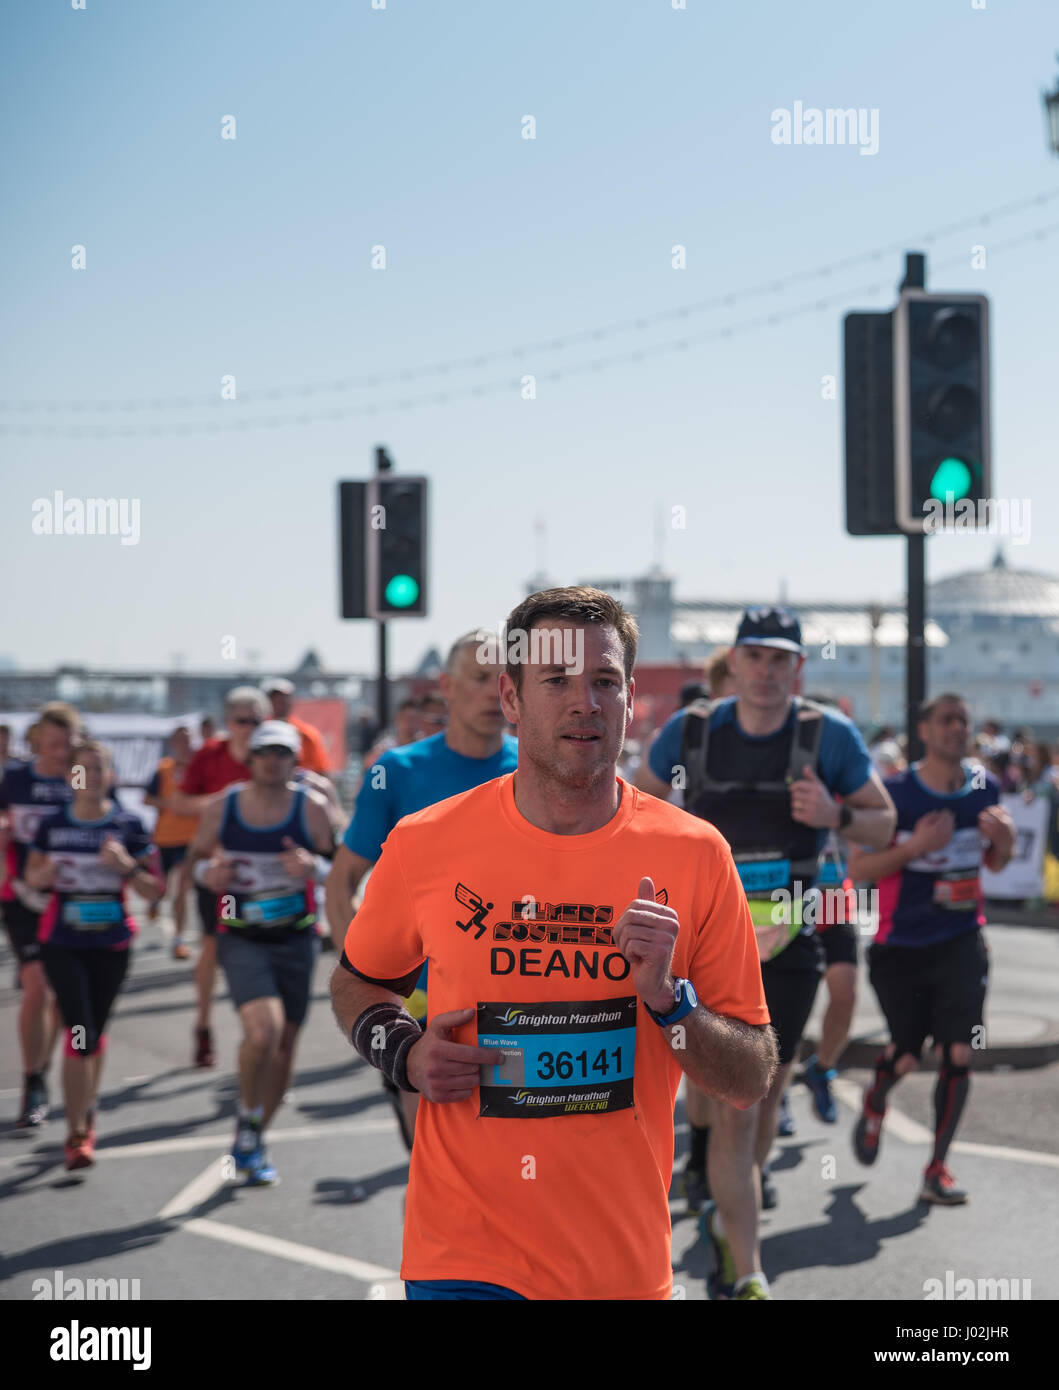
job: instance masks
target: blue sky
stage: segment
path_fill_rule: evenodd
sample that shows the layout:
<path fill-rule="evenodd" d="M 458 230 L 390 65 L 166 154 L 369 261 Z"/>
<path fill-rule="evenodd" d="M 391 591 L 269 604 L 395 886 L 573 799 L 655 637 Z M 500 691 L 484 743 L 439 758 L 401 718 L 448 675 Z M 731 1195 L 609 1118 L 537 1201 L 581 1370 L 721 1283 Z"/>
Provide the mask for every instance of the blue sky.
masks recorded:
<path fill-rule="evenodd" d="M 894 598 L 903 591 L 904 542 L 846 537 L 842 524 L 841 401 L 824 399 L 822 378 L 840 372 L 842 313 L 891 306 L 902 268 L 901 248 L 927 250 L 930 287 L 985 291 L 993 303 L 995 493 L 1032 501 L 1032 541 L 1005 549 L 1013 566 L 1055 571 L 1059 472 L 1054 465 L 1059 160 L 1046 149 L 1040 90 L 1053 82 L 1059 27 L 1046 0 L 966 1 L 714 5 L 703 0 L 544 0 L 507 6 L 487 0 L 324 0 L 224 3 L 41 0 L 4 10 L 2 47 L 5 205 L 0 285 L 5 307 L 0 575 L 8 595 L 0 649 L 24 667 L 69 662 L 221 668 L 222 637 L 284 669 L 311 645 L 335 668 L 369 669 L 375 652 L 372 625 L 337 620 L 334 482 L 370 472 L 374 445 L 386 443 L 400 470 L 433 478 L 432 617 L 392 624 L 396 667 L 476 623 L 497 624 L 540 563 L 534 520 L 545 522 L 544 563 L 553 582 L 639 573 L 660 557 L 682 597 L 833 597 Z M 141 541 L 33 534 L 32 502 L 54 493 L 140 499 Z M 773 144 L 771 112 L 794 105 L 877 110 L 879 150 Z M 962 536 L 930 540 L 928 578 L 989 563 L 996 539 Z M 402 382 L 401 372 L 483 355 L 487 361 Z M 733 302 L 666 322 L 657 315 L 730 295 Z M 744 292 L 834 265 L 832 273 L 753 296 Z M 1048 200 L 981 225 L 980 214 L 1040 196 Z M 92 402 L 92 410 L 11 409 L 24 402 Z M 71 438 L 21 430 L 164 431 Z M 450 400 L 399 408 L 402 399 L 446 390 Z M 334 392 L 327 384 L 376 375 L 380 383 Z M 642 359 L 591 369 L 592 361 L 640 350 Z M 521 399 L 522 374 L 537 376 L 536 400 Z M 238 399 L 221 402 L 221 377 L 231 374 Z M 687 269 L 671 268 L 673 245 L 686 246 Z M 386 270 L 370 268 L 374 245 L 386 247 Z M 987 268 L 971 269 L 973 246 L 986 247 Z M 86 269 L 71 269 L 73 246 L 85 246 Z M 237 138 L 221 140 L 222 118 L 232 114 Z M 685 508 L 686 529 L 669 526 L 673 507 Z M 522 139 L 523 116 L 535 117 L 536 139 Z M 641 329 L 590 332 L 643 318 Z"/>

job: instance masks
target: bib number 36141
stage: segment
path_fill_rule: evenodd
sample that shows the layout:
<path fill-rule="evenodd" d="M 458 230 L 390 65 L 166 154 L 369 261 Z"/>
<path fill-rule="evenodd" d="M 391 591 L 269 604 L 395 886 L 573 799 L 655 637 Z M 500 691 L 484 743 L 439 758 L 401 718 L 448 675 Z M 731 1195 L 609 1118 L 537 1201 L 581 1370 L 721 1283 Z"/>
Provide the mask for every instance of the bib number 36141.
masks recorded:
<path fill-rule="evenodd" d="M 629 1108 L 633 1103 L 637 1000 L 631 997 L 580 1002 L 532 1003 L 478 1002 L 478 1046 L 501 1049 L 503 1062 L 480 1068 L 480 1115 L 484 1117 L 535 1118 L 579 1114 L 599 1114 Z"/>

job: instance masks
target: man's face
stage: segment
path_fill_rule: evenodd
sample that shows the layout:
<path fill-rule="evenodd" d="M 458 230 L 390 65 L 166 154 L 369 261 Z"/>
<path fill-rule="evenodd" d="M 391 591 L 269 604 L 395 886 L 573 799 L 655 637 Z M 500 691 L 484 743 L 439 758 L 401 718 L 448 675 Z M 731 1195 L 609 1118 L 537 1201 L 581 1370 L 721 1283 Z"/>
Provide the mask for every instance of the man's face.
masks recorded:
<path fill-rule="evenodd" d="M 775 648 L 748 645 L 734 647 L 729 656 L 729 664 L 736 695 L 751 708 L 766 710 L 780 706 L 790 698 L 805 658 L 794 653 Z"/>
<path fill-rule="evenodd" d="M 442 731 L 446 728 L 449 718 L 448 708 L 442 700 L 423 702 L 418 712 L 418 722 L 422 737 L 429 737 Z"/>
<path fill-rule="evenodd" d="M 190 735 L 187 730 L 177 728 L 172 735 L 171 742 L 172 754 L 178 760 L 185 760 L 190 754 Z"/>
<path fill-rule="evenodd" d="M 477 654 L 480 644 L 468 643 L 459 649 L 454 659 L 452 671 L 443 673 L 439 682 L 442 693 L 448 701 L 450 722 L 484 738 L 494 737 L 505 728 L 505 720 L 499 697 L 498 682 L 502 667 L 498 664 L 478 661 Z"/>
<path fill-rule="evenodd" d="M 284 785 L 292 777 L 296 764 L 296 755 L 285 747 L 277 746 L 257 750 L 250 755 L 250 762 L 252 779 L 259 786 L 270 788 Z"/>
<path fill-rule="evenodd" d="M 394 729 L 399 745 L 403 745 L 416 740 L 420 733 L 419 712 L 416 707 L 408 707 L 397 712 L 394 717 Z"/>
<path fill-rule="evenodd" d="M 79 760 L 70 767 L 69 779 L 75 790 L 82 789 L 91 797 L 102 797 L 108 788 L 110 777 L 109 765 L 101 755 L 95 752 L 85 752 L 80 756 Z"/>
<path fill-rule="evenodd" d="M 41 761 L 49 765 L 64 766 L 68 763 L 69 756 L 72 745 L 71 733 L 65 728 L 42 720 L 38 735 L 38 755 Z"/>
<path fill-rule="evenodd" d="M 251 703 L 235 705 L 226 712 L 226 724 L 233 741 L 244 748 L 247 744 L 254 730 L 260 723 L 261 719 L 259 713 Z"/>
<path fill-rule="evenodd" d="M 272 691 L 268 696 L 271 707 L 271 717 L 277 720 L 286 721 L 290 714 L 293 702 L 292 696 L 286 692 Z"/>
<path fill-rule="evenodd" d="M 946 760 L 958 760 L 964 757 L 967 751 L 970 731 L 970 717 L 968 707 L 961 702 L 945 701 L 936 708 L 929 719 L 920 722 L 919 729 L 924 746 L 928 753 Z"/>
<path fill-rule="evenodd" d="M 509 722 L 517 726 L 520 763 L 529 762 L 547 778 L 571 790 L 589 790 L 614 780 L 617 760 L 632 717 L 634 682 L 625 683 L 622 644 L 615 627 L 548 618 L 545 626 L 582 634 L 573 640 L 583 643 L 583 667 L 579 675 L 563 665 L 527 662 L 523 667 L 520 692 L 506 670 L 499 679 L 502 709 Z"/>

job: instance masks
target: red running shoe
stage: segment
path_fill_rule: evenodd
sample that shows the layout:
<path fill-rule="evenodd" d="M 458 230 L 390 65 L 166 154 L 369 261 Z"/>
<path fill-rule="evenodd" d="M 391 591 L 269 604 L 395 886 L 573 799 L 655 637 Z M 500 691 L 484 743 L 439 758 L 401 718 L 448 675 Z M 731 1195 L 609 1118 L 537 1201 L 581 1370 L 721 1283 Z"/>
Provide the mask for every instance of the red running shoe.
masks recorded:
<path fill-rule="evenodd" d="M 968 1193 L 958 1187 L 951 1173 L 943 1164 L 930 1164 L 925 1172 L 923 1185 L 920 1195 L 920 1200 L 935 1204 L 946 1205 L 958 1205 L 968 1202 Z"/>

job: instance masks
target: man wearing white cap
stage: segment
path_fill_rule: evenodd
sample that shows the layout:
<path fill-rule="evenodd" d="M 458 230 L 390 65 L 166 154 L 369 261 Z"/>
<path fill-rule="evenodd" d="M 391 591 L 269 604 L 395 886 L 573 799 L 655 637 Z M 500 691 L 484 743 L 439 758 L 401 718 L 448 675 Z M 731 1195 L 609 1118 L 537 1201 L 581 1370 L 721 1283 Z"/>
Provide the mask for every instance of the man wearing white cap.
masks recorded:
<path fill-rule="evenodd" d="M 278 1181 L 264 1145 L 264 1132 L 289 1085 L 297 1036 L 306 1016 L 316 952 L 314 883 L 318 870 L 317 855 L 329 857 L 334 847 L 325 796 L 294 777 L 301 735 L 291 724 L 268 719 L 254 730 L 249 743 L 250 782 L 235 786 L 205 807 L 188 857 L 197 882 L 218 896 L 217 953 L 245 1031 L 239 1053 L 239 1114 L 232 1156 L 236 1168 L 255 1186 Z"/>
<path fill-rule="evenodd" d="M 292 715 L 294 686 L 289 680 L 277 677 L 266 681 L 263 688 L 270 702 L 272 719 L 279 721 L 284 721 L 294 726 L 300 734 L 299 765 L 323 776 L 331 772 L 330 760 L 323 737 L 316 727 Z"/>

